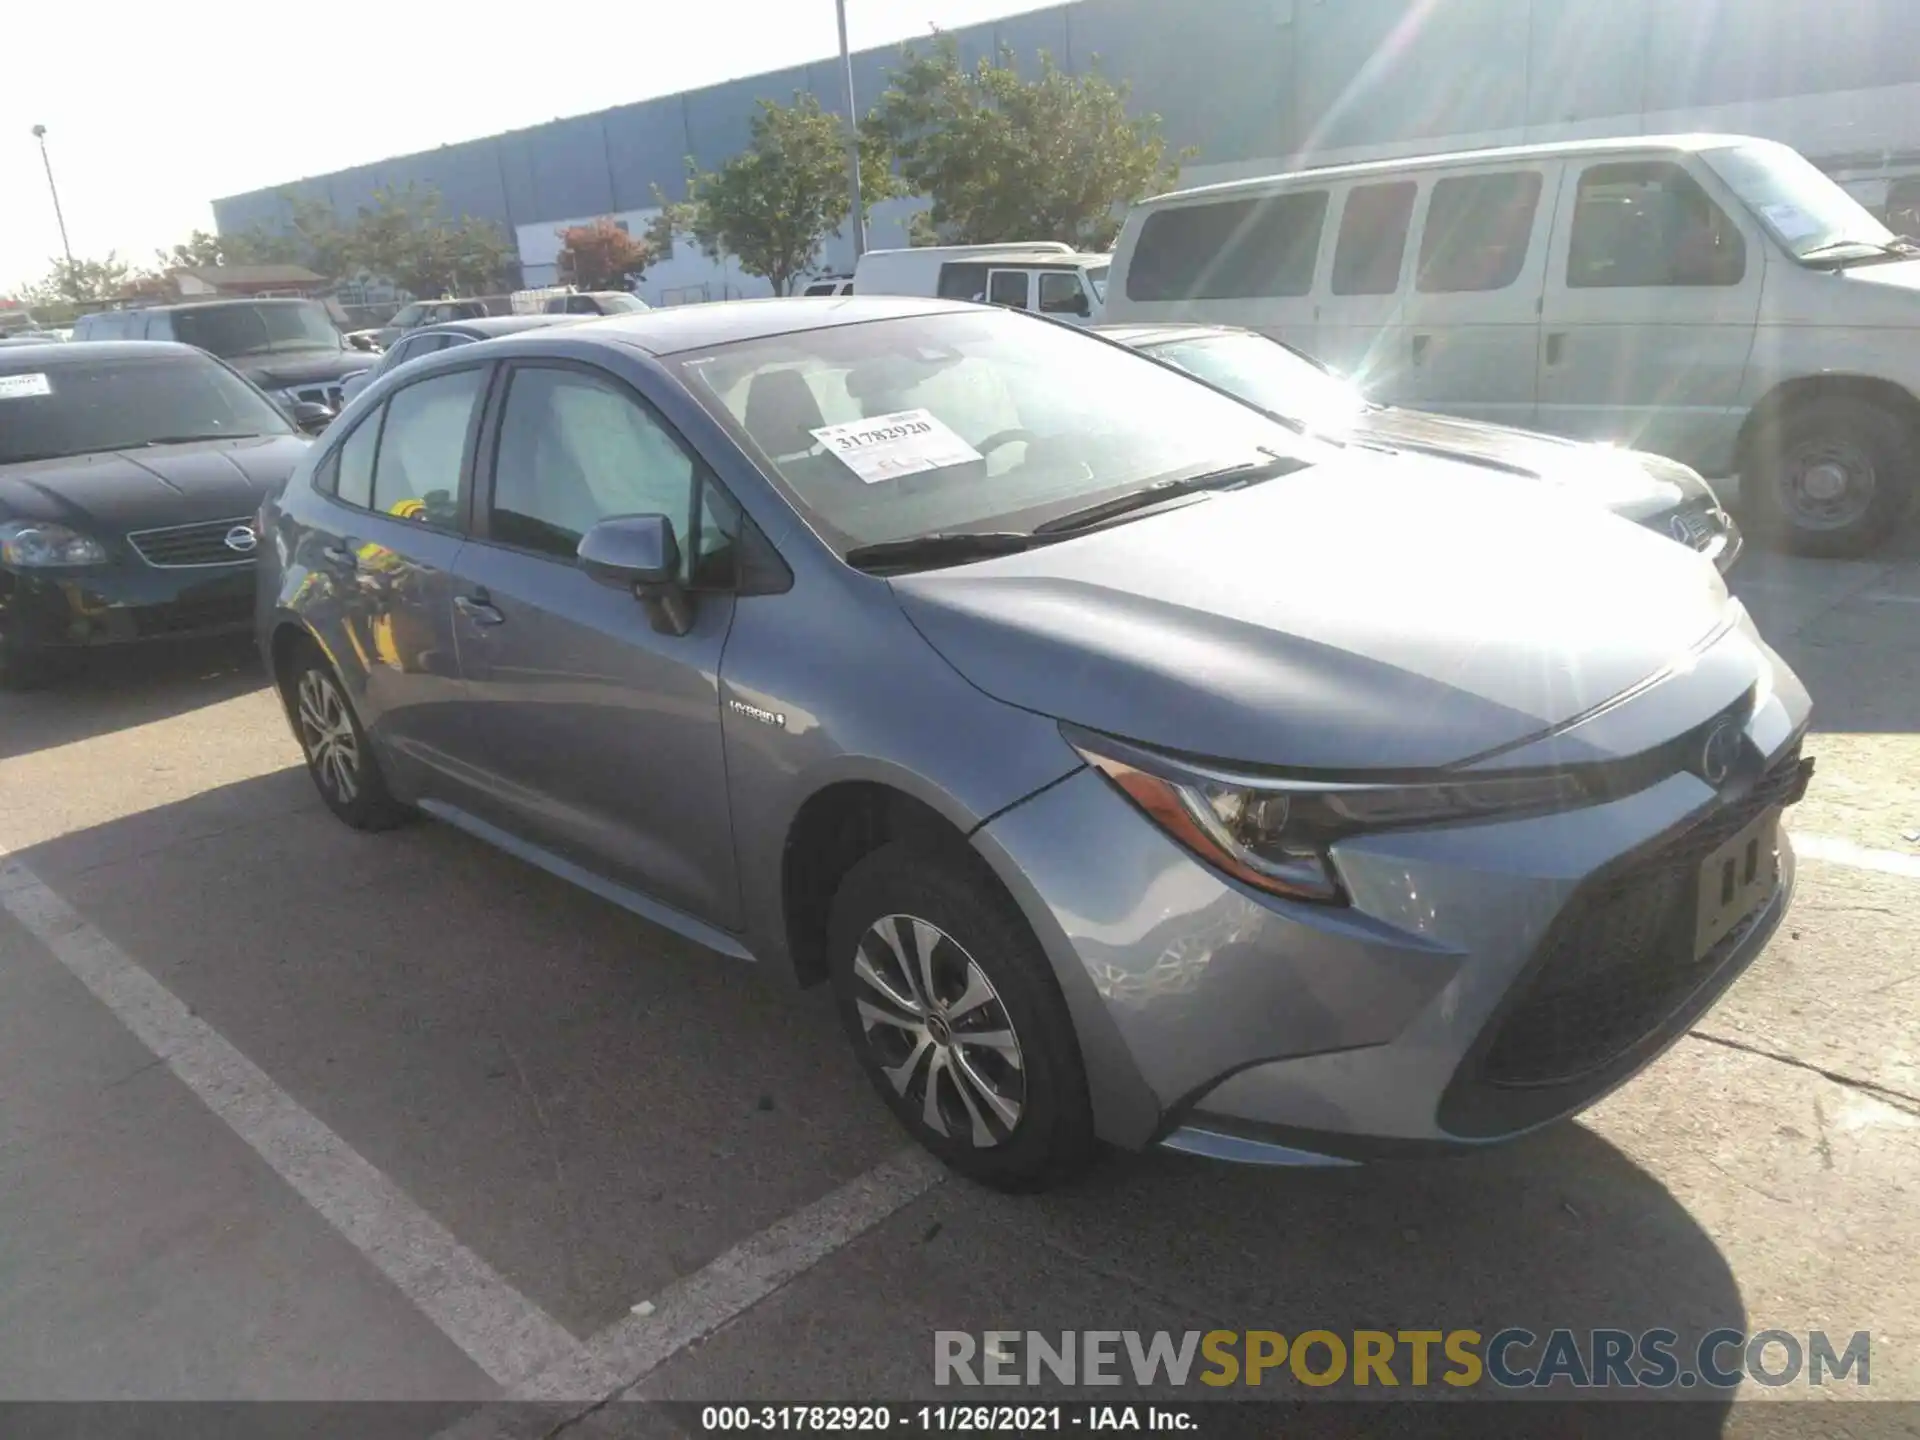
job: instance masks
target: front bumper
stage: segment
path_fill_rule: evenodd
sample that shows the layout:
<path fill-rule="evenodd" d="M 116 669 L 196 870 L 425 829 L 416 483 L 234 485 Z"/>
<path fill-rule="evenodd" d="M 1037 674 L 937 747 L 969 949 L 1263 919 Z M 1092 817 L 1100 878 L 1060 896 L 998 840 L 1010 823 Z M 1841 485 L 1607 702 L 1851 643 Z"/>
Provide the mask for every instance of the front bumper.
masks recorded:
<path fill-rule="evenodd" d="M 90 647 L 245 632 L 252 627 L 255 567 L 251 562 L 219 566 L 151 567 L 136 560 L 106 567 L 64 570 L 0 570 L 0 638 L 17 651 L 77 650 Z"/>
<path fill-rule="evenodd" d="M 1783 667 L 1748 719 L 1749 770 L 1717 791 L 1684 771 L 1599 806 L 1516 820 L 1368 835 L 1334 851 L 1352 906 L 1303 905 L 1249 890 L 1207 868 L 1143 817 L 1098 773 L 1083 770 L 994 820 L 974 838 L 1016 895 L 1053 962 L 1079 1031 L 1103 1138 L 1132 1148 L 1153 1142 L 1232 1159 L 1304 1164 L 1485 1145 L 1581 1110 L 1645 1066 L 1692 1023 L 1759 953 L 1791 903 L 1795 861 L 1782 832 L 1778 885 L 1764 906 L 1698 962 L 1690 949 L 1699 863 L 1714 845 L 1805 784 L 1797 744 L 1806 716 L 1805 694 Z M 1601 913 L 1623 887 L 1652 915 Z M 1601 1034 L 1581 1027 L 1582 1006 L 1614 1004 Z M 1578 942 L 1615 924 L 1603 955 Z M 1672 954 L 1682 920 L 1688 947 Z"/>

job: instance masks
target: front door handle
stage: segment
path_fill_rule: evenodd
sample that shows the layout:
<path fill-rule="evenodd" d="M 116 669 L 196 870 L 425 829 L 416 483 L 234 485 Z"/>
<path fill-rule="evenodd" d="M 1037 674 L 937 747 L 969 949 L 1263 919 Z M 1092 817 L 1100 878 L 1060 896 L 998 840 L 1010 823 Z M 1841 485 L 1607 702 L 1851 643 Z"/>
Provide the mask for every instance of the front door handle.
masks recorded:
<path fill-rule="evenodd" d="M 1558 366 L 1563 358 L 1567 336 L 1565 332 L 1551 332 L 1546 336 L 1545 355 L 1545 363 L 1549 366 Z"/>
<path fill-rule="evenodd" d="M 1417 365 L 1424 363 L 1432 337 L 1425 334 L 1416 334 L 1412 337 L 1411 350 L 1413 363 Z"/>
<path fill-rule="evenodd" d="M 456 596 L 453 602 L 457 611 L 473 623 L 482 626 L 495 626 L 505 623 L 506 616 L 491 603 L 489 593 L 483 588 L 473 594 Z"/>

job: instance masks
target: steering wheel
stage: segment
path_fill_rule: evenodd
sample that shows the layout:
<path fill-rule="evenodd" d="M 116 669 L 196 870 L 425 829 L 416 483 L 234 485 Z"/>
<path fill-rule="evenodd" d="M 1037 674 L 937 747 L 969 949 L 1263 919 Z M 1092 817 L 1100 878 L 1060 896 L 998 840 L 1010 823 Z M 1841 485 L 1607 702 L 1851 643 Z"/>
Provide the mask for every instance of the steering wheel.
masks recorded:
<path fill-rule="evenodd" d="M 1015 427 L 993 433 L 973 446 L 984 458 L 986 454 L 1007 444 L 1024 441 L 1030 443 L 1036 442 L 1039 438 L 1027 429 Z"/>

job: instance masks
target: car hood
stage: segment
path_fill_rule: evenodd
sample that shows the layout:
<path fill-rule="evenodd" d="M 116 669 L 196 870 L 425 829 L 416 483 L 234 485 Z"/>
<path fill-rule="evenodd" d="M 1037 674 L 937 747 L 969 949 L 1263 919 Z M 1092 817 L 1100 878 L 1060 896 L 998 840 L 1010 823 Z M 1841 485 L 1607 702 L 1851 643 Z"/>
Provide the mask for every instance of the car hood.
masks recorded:
<path fill-rule="evenodd" d="M 1240 764 L 1316 770 L 1422 770 L 1462 763 L 1562 727 L 1675 665 L 1738 618 L 1716 571 L 1687 549 L 1529 480 L 1416 458 L 1351 453 L 1332 463 L 1016 555 L 893 579 L 897 600 L 934 649 L 982 691 L 1010 704 L 1160 748 Z"/>
<path fill-rule="evenodd" d="M 334 350 L 295 351 L 240 357 L 227 362 L 263 388 L 271 390 L 300 385 L 335 381 L 356 370 L 367 368 L 376 357 L 362 350 Z"/>
<path fill-rule="evenodd" d="M 56 521 L 107 541 L 130 531 L 256 514 L 266 497 L 278 491 L 311 443 L 300 436 L 270 436 L 110 452 L 0 467 L 0 517 Z"/>
<path fill-rule="evenodd" d="M 1354 437 L 1415 452 L 1476 463 L 1561 484 L 1631 520 L 1643 522 L 1682 507 L 1712 500 L 1711 488 L 1692 470 L 1662 457 L 1472 420 L 1383 406 L 1364 412 L 1354 425 Z"/>

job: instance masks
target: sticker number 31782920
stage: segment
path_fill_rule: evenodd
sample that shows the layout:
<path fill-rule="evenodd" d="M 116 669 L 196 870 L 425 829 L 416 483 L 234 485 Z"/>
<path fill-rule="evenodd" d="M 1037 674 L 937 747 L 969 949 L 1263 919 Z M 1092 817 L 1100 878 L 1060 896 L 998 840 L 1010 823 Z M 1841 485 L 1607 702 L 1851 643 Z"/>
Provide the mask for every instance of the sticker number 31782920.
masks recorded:
<path fill-rule="evenodd" d="M 981 460 L 981 454 L 926 409 L 914 409 L 811 430 L 811 434 L 864 481 L 871 484 L 915 473 Z"/>

